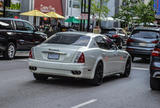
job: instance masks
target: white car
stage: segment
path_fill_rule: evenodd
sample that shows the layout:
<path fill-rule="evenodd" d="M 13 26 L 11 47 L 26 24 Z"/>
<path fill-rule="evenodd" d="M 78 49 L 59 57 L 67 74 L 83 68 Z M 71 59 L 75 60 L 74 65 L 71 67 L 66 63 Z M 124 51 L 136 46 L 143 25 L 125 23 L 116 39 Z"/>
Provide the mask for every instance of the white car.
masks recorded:
<path fill-rule="evenodd" d="M 47 77 L 59 76 L 77 78 L 90 79 L 91 81 L 94 85 L 99 85 L 103 82 L 103 78 L 106 76 L 114 74 L 119 74 L 125 77 L 128 77 L 130 73 L 131 67 L 131 57 L 126 51 L 120 50 L 117 47 L 109 38 L 103 35 L 99 34 L 88 33 L 78 32 L 65 32 L 61 33 L 58 33 L 52 36 L 47 40 L 43 43 L 33 48 L 32 49 L 30 53 L 29 65 L 29 69 L 33 72 L 34 78 L 37 80 L 46 80 L 49 78 Z"/>

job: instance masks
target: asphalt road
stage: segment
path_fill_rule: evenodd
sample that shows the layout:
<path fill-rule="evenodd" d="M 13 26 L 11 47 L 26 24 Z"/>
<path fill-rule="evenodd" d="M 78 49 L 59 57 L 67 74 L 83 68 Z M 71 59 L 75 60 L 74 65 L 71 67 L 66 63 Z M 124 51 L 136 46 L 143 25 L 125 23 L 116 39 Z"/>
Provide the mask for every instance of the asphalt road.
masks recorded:
<path fill-rule="evenodd" d="M 0 108 L 160 108 L 160 91 L 151 91 L 149 85 L 149 71 L 148 69 L 149 65 L 149 61 L 145 61 L 138 59 L 133 63 L 132 68 L 131 74 L 129 78 L 122 78 L 115 76 L 105 78 L 104 83 L 100 86 L 96 87 L 90 86 L 87 82 L 82 80 L 64 79 L 51 79 L 47 81 L 42 82 L 34 80 L 32 76 L 28 69 L 27 59 L 22 57 L 11 61 L 4 60 L 0 57 Z"/>

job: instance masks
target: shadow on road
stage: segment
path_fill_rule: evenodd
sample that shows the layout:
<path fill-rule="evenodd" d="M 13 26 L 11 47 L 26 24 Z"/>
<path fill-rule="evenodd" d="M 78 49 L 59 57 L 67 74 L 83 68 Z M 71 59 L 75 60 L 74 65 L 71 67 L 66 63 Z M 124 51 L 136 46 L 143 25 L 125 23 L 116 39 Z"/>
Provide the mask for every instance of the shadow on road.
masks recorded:
<path fill-rule="evenodd" d="M 26 56 L 16 56 L 13 60 L 25 59 L 29 58 Z M 0 62 L 2 60 L 6 60 L 7 62 L 7 59 L 6 59 L 1 56 L 0 57 Z"/>
<path fill-rule="evenodd" d="M 150 63 L 150 59 L 146 58 L 147 59 L 137 58 L 132 62 L 135 63 L 148 64 Z"/>
<path fill-rule="evenodd" d="M 37 81 L 35 80 L 30 82 L 33 84 L 40 85 L 38 84 L 43 85 L 54 85 L 54 87 L 57 86 L 69 87 L 76 88 L 91 88 L 96 87 L 98 86 L 93 86 L 90 82 L 89 80 L 81 79 L 67 78 L 49 78 L 48 80 L 44 81 Z M 101 85 L 102 87 L 104 83 L 105 84 L 111 82 L 115 80 L 118 80 L 123 79 L 121 77 L 117 75 L 112 75 L 114 76 L 109 76 L 104 78 L 104 81 L 102 85 Z"/>

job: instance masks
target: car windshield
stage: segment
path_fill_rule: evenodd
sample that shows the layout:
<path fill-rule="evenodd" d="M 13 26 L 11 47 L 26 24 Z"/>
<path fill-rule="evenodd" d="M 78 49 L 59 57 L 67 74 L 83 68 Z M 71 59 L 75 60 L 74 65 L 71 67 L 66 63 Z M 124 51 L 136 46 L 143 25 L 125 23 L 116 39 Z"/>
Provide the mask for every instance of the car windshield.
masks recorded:
<path fill-rule="evenodd" d="M 12 29 L 11 25 L 11 21 L 7 20 L 0 20 L 0 29 L 8 29 L 6 30 Z"/>
<path fill-rule="evenodd" d="M 116 30 L 114 29 L 104 29 L 103 31 L 102 29 L 102 34 L 116 34 Z"/>
<path fill-rule="evenodd" d="M 154 38 L 158 38 L 159 37 L 159 33 L 156 31 L 144 31 L 136 30 L 135 32 L 134 30 L 131 36 L 131 37 L 140 38 L 152 38 L 150 39 Z"/>
<path fill-rule="evenodd" d="M 45 41 L 45 43 L 54 44 L 61 44 L 70 45 L 83 46 L 87 46 L 90 40 L 90 37 L 88 36 L 79 35 L 71 34 L 57 34 L 53 36 L 49 39 Z"/>

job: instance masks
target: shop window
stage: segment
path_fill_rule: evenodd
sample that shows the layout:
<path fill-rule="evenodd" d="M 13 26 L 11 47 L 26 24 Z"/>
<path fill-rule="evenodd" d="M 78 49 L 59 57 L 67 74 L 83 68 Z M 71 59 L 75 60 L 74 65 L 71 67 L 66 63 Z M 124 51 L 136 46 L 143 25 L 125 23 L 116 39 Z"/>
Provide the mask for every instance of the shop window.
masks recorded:
<path fill-rule="evenodd" d="M 80 1 L 78 0 L 74 0 L 73 3 L 73 8 L 80 8 Z"/>

